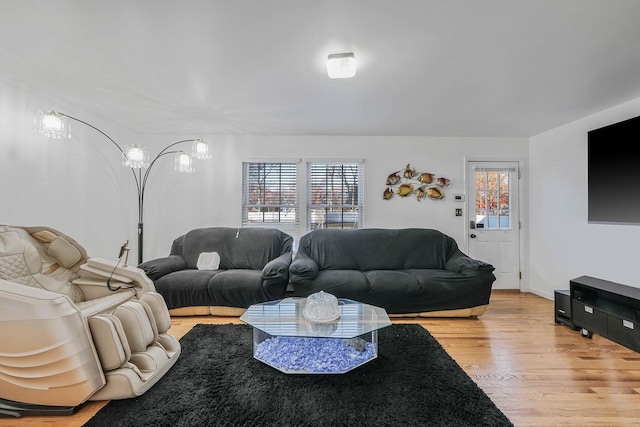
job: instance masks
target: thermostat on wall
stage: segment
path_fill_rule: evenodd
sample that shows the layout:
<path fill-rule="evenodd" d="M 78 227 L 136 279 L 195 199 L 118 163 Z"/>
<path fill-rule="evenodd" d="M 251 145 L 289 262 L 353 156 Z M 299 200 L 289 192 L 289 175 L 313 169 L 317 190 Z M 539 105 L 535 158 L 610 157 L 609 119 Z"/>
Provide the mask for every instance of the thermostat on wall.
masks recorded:
<path fill-rule="evenodd" d="M 458 194 L 454 195 L 454 201 L 459 202 L 463 202 L 464 200 L 464 195 L 462 194 Z"/>

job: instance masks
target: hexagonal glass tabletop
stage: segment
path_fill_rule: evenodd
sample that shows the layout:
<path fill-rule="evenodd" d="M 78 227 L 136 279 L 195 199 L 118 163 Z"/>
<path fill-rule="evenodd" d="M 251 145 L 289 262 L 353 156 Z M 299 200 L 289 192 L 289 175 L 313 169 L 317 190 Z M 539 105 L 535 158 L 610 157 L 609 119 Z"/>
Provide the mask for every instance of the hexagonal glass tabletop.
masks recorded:
<path fill-rule="evenodd" d="M 292 297 L 285 299 L 252 305 L 247 310 L 239 319 L 244 322 L 269 334 L 275 336 L 342 338 L 352 338 L 392 325 L 385 309 L 347 299 L 338 299 L 338 304 L 340 315 L 339 319 L 329 322 L 313 322 L 306 319 L 303 314 L 306 298 Z"/>

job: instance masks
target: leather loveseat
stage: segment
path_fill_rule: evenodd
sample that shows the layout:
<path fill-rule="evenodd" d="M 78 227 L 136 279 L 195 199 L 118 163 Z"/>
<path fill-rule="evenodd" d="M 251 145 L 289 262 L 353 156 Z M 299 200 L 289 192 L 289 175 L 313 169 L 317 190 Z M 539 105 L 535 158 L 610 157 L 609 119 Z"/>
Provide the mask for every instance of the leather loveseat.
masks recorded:
<path fill-rule="evenodd" d="M 469 257 L 460 251 L 454 239 L 436 230 L 412 228 L 408 229 L 316 229 L 303 236 L 300 240 L 298 251 L 290 267 L 290 279 L 294 295 L 304 297 L 320 291 L 328 292 L 339 298 L 346 298 L 385 308 L 389 314 L 432 317 L 441 316 L 461 317 L 482 315 L 488 306 L 492 285 L 495 280 L 492 265 Z"/>
<path fill-rule="evenodd" d="M 265 228 L 241 228 L 211 227 L 191 230 L 173 241 L 169 256 L 147 261 L 139 265 L 153 281 L 158 292 L 164 296 L 171 315 L 219 315 L 230 316 L 241 315 L 250 305 L 283 298 L 289 282 L 289 267 L 291 262 L 293 238 L 277 229 Z"/>

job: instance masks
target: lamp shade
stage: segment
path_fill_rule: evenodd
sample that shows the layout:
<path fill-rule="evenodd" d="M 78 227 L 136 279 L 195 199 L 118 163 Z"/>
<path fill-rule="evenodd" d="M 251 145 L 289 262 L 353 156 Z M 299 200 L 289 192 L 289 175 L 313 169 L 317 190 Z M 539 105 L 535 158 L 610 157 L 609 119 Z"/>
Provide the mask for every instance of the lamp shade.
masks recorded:
<path fill-rule="evenodd" d="M 63 115 L 54 110 L 44 111 L 38 110 L 34 119 L 34 127 L 40 134 L 49 138 L 57 139 L 70 138 L 71 136 L 69 123 Z"/>
<path fill-rule="evenodd" d="M 341 53 L 339 54 L 331 54 L 328 56 L 327 67 L 327 71 L 329 78 L 335 79 L 344 78 L 350 78 L 356 75 L 356 63 L 354 53 Z"/>
<path fill-rule="evenodd" d="M 142 168 L 146 168 L 149 166 L 148 155 L 148 151 L 146 147 L 142 147 L 138 145 L 133 145 L 129 146 L 126 146 L 123 155 L 123 165 L 133 168 L 139 169 Z"/>
<path fill-rule="evenodd" d="M 202 139 L 195 139 L 193 142 L 191 155 L 197 159 L 202 160 L 211 159 L 212 155 L 210 151 L 208 143 Z"/>
<path fill-rule="evenodd" d="M 175 170 L 181 172 L 190 173 L 195 171 L 194 162 L 193 157 L 188 154 L 184 152 L 181 152 L 176 155 L 175 160 Z"/>

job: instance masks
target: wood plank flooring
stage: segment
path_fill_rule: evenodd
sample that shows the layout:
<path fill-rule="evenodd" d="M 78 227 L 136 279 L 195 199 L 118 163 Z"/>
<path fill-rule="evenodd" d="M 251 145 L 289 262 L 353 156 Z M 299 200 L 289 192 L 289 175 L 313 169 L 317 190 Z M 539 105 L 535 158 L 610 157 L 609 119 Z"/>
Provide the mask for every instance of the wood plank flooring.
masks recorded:
<path fill-rule="evenodd" d="M 493 292 L 490 304 L 485 314 L 478 318 L 437 319 L 395 318 L 393 323 L 419 323 L 429 331 L 478 385 L 483 389 L 516 426 L 582 426 L 640 426 L 640 354 L 597 335 L 590 339 L 581 337 L 580 333 L 553 322 L 553 302 L 532 294 L 499 290 Z M 66 427 L 81 426 L 106 402 L 88 402 L 72 416 L 46 417 L 0 418 L 0 426 L 41 426 Z M 236 318 L 199 317 L 173 317 L 171 332 L 180 338 L 197 323 L 242 323 Z"/>

